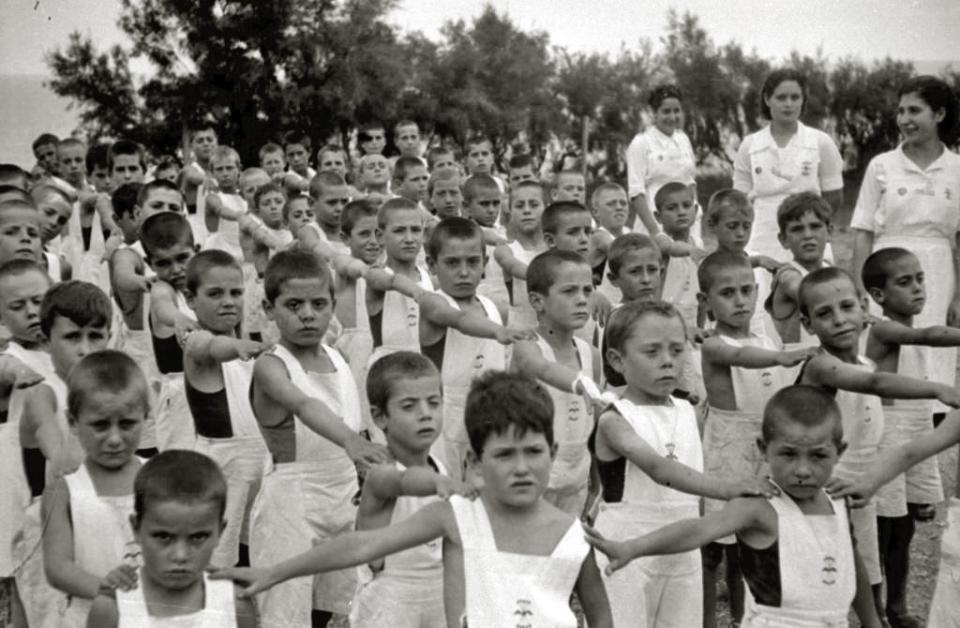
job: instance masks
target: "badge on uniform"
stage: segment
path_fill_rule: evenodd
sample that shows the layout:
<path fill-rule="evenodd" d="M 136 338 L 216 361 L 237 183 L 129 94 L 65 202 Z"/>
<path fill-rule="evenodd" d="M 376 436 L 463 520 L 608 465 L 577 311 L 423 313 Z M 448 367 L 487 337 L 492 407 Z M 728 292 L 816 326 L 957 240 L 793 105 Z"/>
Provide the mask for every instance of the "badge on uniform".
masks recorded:
<path fill-rule="evenodd" d="M 761 174 L 762 170 L 763 169 L 759 166 L 758 165 L 755 169 L 755 174 Z"/>
<path fill-rule="evenodd" d="M 809 176 L 812 172 L 812 161 L 803 161 L 801 168 L 801 172 L 803 176 Z"/>
<path fill-rule="evenodd" d="M 904 187 L 900 187 L 898 190 L 899 195 L 901 196 L 905 196 L 907 193 L 907 189 Z"/>

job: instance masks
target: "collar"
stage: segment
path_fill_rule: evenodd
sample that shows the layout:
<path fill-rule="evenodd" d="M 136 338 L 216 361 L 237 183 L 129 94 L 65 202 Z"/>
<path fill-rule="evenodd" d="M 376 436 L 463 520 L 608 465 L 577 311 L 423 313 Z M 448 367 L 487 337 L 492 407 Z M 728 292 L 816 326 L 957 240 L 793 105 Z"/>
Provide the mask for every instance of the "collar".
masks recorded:
<path fill-rule="evenodd" d="M 751 151 L 758 151 L 768 149 L 775 150 L 779 148 L 772 135 L 771 128 L 772 123 L 767 125 L 757 132 L 754 140 L 751 145 Z M 796 133 L 789 140 L 787 146 L 794 145 L 806 145 L 813 136 L 812 129 L 799 121 Z"/>
<path fill-rule="evenodd" d="M 903 149 L 903 142 L 896 147 L 896 153 L 901 163 L 901 167 L 906 171 L 922 174 L 927 174 L 938 171 L 945 170 L 951 165 L 949 162 L 954 161 L 957 156 L 953 153 L 942 143 L 943 151 L 940 156 L 925 169 L 922 169 L 906 155 Z"/>

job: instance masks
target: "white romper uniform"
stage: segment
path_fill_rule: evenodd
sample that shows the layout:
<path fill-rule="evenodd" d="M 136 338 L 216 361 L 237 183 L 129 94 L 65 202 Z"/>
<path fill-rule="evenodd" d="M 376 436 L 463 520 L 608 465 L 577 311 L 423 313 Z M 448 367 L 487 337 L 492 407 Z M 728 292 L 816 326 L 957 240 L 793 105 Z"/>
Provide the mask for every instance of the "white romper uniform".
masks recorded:
<path fill-rule="evenodd" d="M 294 417 L 295 445 L 295 463 L 269 463 L 251 513 L 251 563 L 255 565 L 275 564 L 308 550 L 316 544 L 353 529 L 356 511 L 352 501 L 359 490 L 355 465 L 343 449 L 310 429 L 298 417 Z M 354 568 L 294 579 L 273 587 L 259 596 L 257 602 L 264 626 L 297 628 L 310 625 L 311 608 L 346 614 L 356 587 L 356 576 Z M 282 345 L 275 346 L 271 353 L 283 362 L 293 384 L 310 397 L 321 401 L 342 419 L 351 430 L 358 431 L 361 418 L 357 387 L 347 363 L 337 351 L 320 344 L 337 370 L 333 373 L 306 372 L 298 360 Z"/>
<path fill-rule="evenodd" d="M 162 388 L 162 377 L 157 366 L 149 323 L 150 305 L 150 292 L 143 292 L 140 306 L 142 315 L 141 330 L 130 329 L 121 311 L 119 300 L 113 299 L 113 309 L 117 314 L 117 348 L 132 358 L 140 367 L 146 378 L 151 397 L 151 408 L 155 408 Z M 144 423 L 139 449 L 147 449 L 157 447 L 157 439 L 154 412 L 149 412 Z M 125 249 L 133 251 L 143 260 L 146 254 L 139 240 L 131 244 L 122 243 L 117 250 Z M 156 277 L 155 272 L 145 263 L 143 276 L 148 279 Z M 116 294 L 111 284 L 111 295 Z"/>
<path fill-rule="evenodd" d="M 235 220 L 228 220 L 218 217 L 218 228 L 209 234 L 205 240 L 202 249 L 207 250 L 213 249 L 225 251 L 233 256 L 240 265 L 245 261 L 240 241 L 239 223 Z M 218 196 L 223 205 L 236 212 L 246 213 L 247 209 L 246 202 L 241 195 L 218 192 Z"/>
<path fill-rule="evenodd" d="M 196 451 L 212 458 L 221 468 L 227 483 L 227 497 L 225 517 L 227 523 L 210 563 L 216 566 L 233 566 L 238 562 L 239 549 L 257 487 L 262 477 L 268 452 L 249 400 L 252 377 L 253 362 L 236 359 L 220 364 L 232 436 L 224 438 L 212 438 L 197 434 Z"/>
<path fill-rule="evenodd" d="M 755 476 L 764 462 L 756 443 L 761 434 L 762 415 L 767 402 L 778 391 L 790 383 L 783 368 L 778 366 L 755 369 L 731 366 L 729 370 L 735 396 L 736 410 L 719 409 L 708 404 L 703 440 L 704 472 L 711 477 L 744 478 Z M 776 352 L 779 348 L 775 341 L 767 337 L 754 334 L 747 338 L 738 339 L 717 333 L 717 338 L 734 347 L 754 347 Z M 705 499 L 705 513 L 720 510 L 726 502 L 721 500 Z M 727 537 L 720 542 L 733 543 L 734 537 Z"/>
<path fill-rule="evenodd" d="M 621 290 L 610 281 L 609 274 L 609 262 L 605 258 L 603 275 L 597 291 L 608 299 L 614 305 L 619 304 L 623 299 Z M 598 226 L 596 231 L 610 232 L 604 227 Z M 631 233 L 631 229 L 624 226 L 623 234 Z"/>
<path fill-rule="evenodd" d="M 921 461 L 878 490 L 874 499 L 879 517 L 900 517 L 908 514 L 907 503 L 936 504 L 944 500 L 944 496 L 937 458 L 933 456 Z M 884 419 L 884 430 L 880 445 L 881 450 L 901 445 L 910 441 L 932 428 L 933 400 L 925 399 L 908 400 L 896 398 L 891 405 L 883 405 Z M 931 346 L 911 345 L 900 345 L 897 374 L 925 380 L 930 380 Z"/>
<path fill-rule="evenodd" d="M 181 356 L 179 370 L 166 373 L 160 373 L 161 383 L 157 399 L 156 422 L 156 436 L 157 448 L 161 451 L 172 449 L 195 449 L 197 444 L 197 434 L 185 393 L 185 383 Z M 175 304 L 178 312 L 192 320 L 196 320 L 195 313 L 190 309 L 182 295 L 174 289 Z M 152 322 L 148 319 L 152 342 L 156 341 L 152 336 Z M 160 369 L 154 354 L 158 374 Z"/>
<path fill-rule="evenodd" d="M 349 619 L 351 628 L 437 628 L 445 626 L 443 582 L 442 541 L 438 538 L 422 545 L 387 556 L 381 568 L 374 572 L 368 565 L 358 567 L 359 586 L 354 597 Z M 436 495 L 418 497 L 401 496 L 396 499 L 389 525 L 405 520 L 426 506 L 439 500 Z M 407 467 L 397 462 L 396 468 L 403 472 Z M 436 463 L 440 473 L 444 473 L 443 465 Z"/>
<path fill-rule="evenodd" d="M 543 497 L 568 514 L 578 518 L 582 513 L 586 502 L 591 459 L 587 443 L 594 426 L 593 410 L 588 401 L 582 396 L 550 386 L 545 386 L 553 401 L 554 407 L 553 430 L 557 451 L 551 470 L 548 487 Z M 580 365 L 580 373 L 596 381 L 593 369 L 593 353 L 589 344 L 575 337 L 574 341 Z M 546 361 L 556 362 L 556 357 L 552 348 L 541 335 L 537 337 L 537 345 Z"/>
<path fill-rule="evenodd" d="M 684 320 L 689 335 L 697 327 L 697 316 L 699 305 L 697 295 L 700 291 L 697 263 L 690 257 L 669 257 L 664 271 L 661 290 L 661 299 L 675 306 Z M 680 379 L 680 388 L 694 395 L 702 402 L 705 397 L 705 391 L 701 366 L 700 348 L 691 340 L 688 344 L 689 350 L 685 359 Z M 692 234 L 688 243 L 701 248 L 704 244 Z"/>
<path fill-rule="evenodd" d="M 521 554 L 499 551 L 496 542 L 483 499 L 470 500 L 454 495 L 449 501 L 455 517 L 462 543 L 465 592 L 465 615 L 460 623 L 471 628 L 503 628 L 507 626 L 522 626 L 532 628 L 574 628 L 579 624 L 569 605 L 569 599 L 590 549 L 585 540 L 582 526 L 576 518 L 549 556 Z"/>
<path fill-rule="evenodd" d="M 487 261 L 484 269 L 482 278 L 477 289 L 477 294 L 485 296 L 493 302 L 502 311 L 509 311 L 510 303 L 510 298 L 505 281 L 503 271 L 494 256 L 495 246 L 489 244 L 486 248 Z"/>
<path fill-rule="evenodd" d="M 98 495 L 85 464 L 81 464 L 77 471 L 65 477 L 70 497 L 70 515 L 73 532 L 74 562 L 88 573 L 101 578 L 126 561 L 127 553 L 138 554 L 129 517 L 134 511 L 133 505 L 134 495 L 104 496 Z M 61 625 L 65 628 L 84 628 L 93 600 L 71 597 Z"/>
<path fill-rule="evenodd" d="M 67 596 L 52 587 L 45 576 L 42 546 L 42 538 L 45 525 L 42 519 L 41 496 L 32 497 L 23 515 L 23 525 L 14 538 L 13 557 L 17 570 L 14 574 L 28 624 L 32 628 L 44 628 L 58 626 L 67 605 Z M 66 415 L 67 385 L 52 369 L 43 375 L 48 376 L 43 383 L 49 386 L 55 395 L 57 408 L 55 419 L 63 444 L 62 457 L 71 465 L 80 463 L 84 456 L 82 448 L 70 429 Z M 45 485 L 52 484 L 55 461 L 46 460 Z M 21 463 L 21 476 L 26 481 Z M 19 451 L 15 460 L 22 460 Z M 22 414 L 22 399 L 19 407 Z M 15 402 L 11 395 L 11 406 Z"/>
<path fill-rule="evenodd" d="M 960 596 L 957 591 L 960 586 L 960 498 L 951 497 L 948 502 L 946 525 L 941 537 L 940 559 L 936 585 L 931 603 L 927 627 L 932 628 L 957 628 L 960 617 Z"/>
<path fill-rule="evenodd" d="M 834 476 L 847 479 L 854 478 L 872 469 L 878 457 L 880 444 L 884 429 L 884 415 L 881 398 L 874 396 L 837 389 L 835 399 L 841 411 L 844 441 L 847 445 L 834 470 Z M 867 506 L 853 510 L 849 515 L 860 554 L 872 585 L 882 582 L 878 542 L 876 501 L 872 500 Z M 872 372 L 876 370 L 874 363 L 865 357 L 859 356 L 859 368 Z"/>
<path fill-rule="evenodd" d="M 513 327 L 536 327 L 538 322 L 536 313 L 530 305 L 526 280 L 510 276 L 511 283 L 510 298 L 510 306 L 508 312 L 508 323 Z M 514 240 L 507 244 L 517 260 L 528 265 L 542 250 L 530 251 L 524 248 L 519 241 Z M 506 273 L 503 273 L 505 280 L 508 278 Z"/>
<path fill-rule="evenodd" d="M 700 551 L 695 550 L 679 554 L 639 558 L 610 576 L 604 576 L 615 627 L 688 628 L 702 624 L 702 572 Z M 615 503 L 602 502 L 596 520 L 596 529 L 610 540 L 624 540 L 639 536 L 684 518 L 694 518 L 700 515 L 699 498 L 658 484 L 630 462 L 626 461 L 622 500 Z M 694 408 L 687 401 L 671 397 L 671 406 L 639 406 L 625 399 L 614 401 L 614 407 L 644 441 L 661 455 L 672 458 L 697 471 L 703 470 L 703 456 Z M 609 561 L 598 553 L 598 565 L 602 571 Z"/>
<path fill-rule="evenodd" d="M 53 284 L 62 282 L 62 266 L 60 257 L 56 252 L 44 251 L 43 254 L 46 262 L 47 274 Z"/>
<path fill-rule="evenodd" d="M 783 262 L 790 262 L 790 252 L 781 246 L 778 239 L 777 211 L 783 200 L 789 195 L 807 191 L 817 193 L 834 191 L 843 189 L 842 158 L 832 138 L 823 131 L 798 123 L 797 131 L 783 148 L 779 147 L 771 134 L 769 125 L 745 137 L 738 150 L 734 163 L 733 188 L 749 195 L 753 200 L 755 217 L 748 249 L 757 254 L 766 255 Z M 758 302 L 763 302 L 770 290 L 770 281 L 766 280 L 758 288 Z M 825 259 L 833 260 L 832 249 L 829 242 L 824 252 Z"/>
<path fill-rule="evenodd" d="M 948 307 L 954 297 L 955 267 L 952 261 L 957 234 L 960 230 L 960 156 L 946 149 L 934 163 L 922 170 L 904 154 L 901 147 L 875 157 L 867 167 L 850 225 L 851 229 L 860 229 L 874 234 L 873 250 L 889 247 L 902 247 L 916 255 L 925 273 L 927 300 L 923 309 L 914 319 L 914 326 L 921 327 L 945 324 Z M 931 376 L 933 380 L 954 386 L 957 352 L 956 347 L 932 348 Z M 934 412 L 945 412 L 945 406 L 935 401 Z"/>
<path fill-rule="evenodd" d="M 24 523 L 25 511 L 31 502 L 31 494 L 24 471 L 21 452 L 20 423 L 24 400 L 29 391 L 14 388 L 10 395 L 6 422 L 0 425 L 0 519 L 0 578 L 13 577 L 19 563 L 13 556 L 13 540 L 21 531 Z M 2 353 L 14 357 L 49 381 L 56 377 L 49 353 L 37 350 L 26 349 L 12 339 Z"/>
<path fill-rule="evenodd" d="M 688 185 L 695 184 L 696 168 L 695 155 L 689 138 L 682 129 L 675 129 L 669 137 L 652 124 L 642 132 L 636 135 L 627 148 L 626 157 L 628 176 L 628 196 L 631 200 L 640 194 L 644 194 L 651 214 L 655 211 L 655 197 L 660 188 L 671 182 L 679 182 Z M 702 212 L 698 211 L 690 232 L 698 236 L 701 232 L 701 216 Z M 648 235 L 646 228 L 638 218 L 632 228 L 636 231 Z"/>
<path fill-rule="evenodd" d="M 360 400 L 362 415 L 361 430 L 369 430 L 372 424 L 368 400 L 365 393 L 366 387 L 366 374 L 370 358 L 373 352 L 374 343 L 367 306 L 367 291 L 365 278 L 360 277 L 355 280 L 354 299 L 355 322 L 353 327 L 342 327 L 335 346 L 345 358 L 348 364 L 360 391 Z"/>
<path fill-rule="evenodd" d="M 118 628 L 232 628 L 236 627 L 235 586 L 232 580 L 212 580 L 204 573 L 205 601 L 205 608 L 194 613 L 167 617 L 151 616 L 143 596 L 143 590 L 141 586 L 129 591 L 119 589 L 115 592 L 119 617 Z M 144 575 L 139 573 L 138 582 L 143 582 Z"/>
<path fill-rule="evenodd" d="M 781 591 L 781 605 L 777 607 L 759 604 L 749 595 L 742 624 L 743 628 L 847 628 L 848 615 L 856 593 L 856 576 L 852 541 L 850 537 L 848 514 L 843 500 L 832 500 L 834 515 L 805 515 L 787 494 L 771 497 L 769 503 L 777 512 L 779 564 Z"/>
<path fill-rule="evenodd" d="M 63 236 L 61 250 L 72 267 L 72 278 L 93 283 L 103 289 L 105 293 L 109 291 L 109 282 L 106 269 L 102 261 L 105 250 L 105 243 L 99 211 L 95 209 L 92 215 L 89 249 L 84 250 L 81 223 L 81 208 L 78 200 L 74 205 L 68 224 L 69 233 Z M 54 280 L 57 284 L 61 280 L 59 273 Z"/>
<path fill-rule="evenodd" d="M 447 328 L 443 339 L 444 349 L 441 376 L 443 395 L 444 418 L 442 433 L 431 449 L 431 455 L 442 464 L 452 476 L 459 479 L 464 475 L 467 452 L 470 448 L 464 421 L 466 400 L 472 381 L 487 371 L 506 369 L 506 348 L 495 340 L 470 336 L 452 328 Z M 492 301 L 478 294 L 476 296 L 488 319 L 497 324 L 501 324 L 500 314 Z M 437 291 L 453 309 L 461 309 L 454 298 L 442 291 Z"/>

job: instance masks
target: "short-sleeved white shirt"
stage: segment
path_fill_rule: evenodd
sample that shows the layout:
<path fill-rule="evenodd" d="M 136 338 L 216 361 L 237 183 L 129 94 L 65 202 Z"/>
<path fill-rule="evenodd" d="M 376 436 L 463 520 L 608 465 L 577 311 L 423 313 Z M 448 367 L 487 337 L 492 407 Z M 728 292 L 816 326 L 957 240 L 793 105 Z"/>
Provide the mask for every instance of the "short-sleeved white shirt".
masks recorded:
<path fill-rule="evenodd" d="M 850 227 L 880 234 L 887 233 L 905 236 L 946 238 L 952 243 L 960 229 L 960 156 L 945 148 L 941 156 L 926 168 L 922 169 L 905 155 L 902 146 L 872 158 L 866 170 L 851 221 Z"/>
<path fill-rule="evenodd" d="M 648 204 L 653 210 L 655 193 L 665 184 L 676 181 L 688 184 L 695 184 L 696 164 L 692 145 L 686 133 L 678 129 L 668 136 L 661 131 L 653 124 L 635 136 L 627 148 L 626 157 L 628 176 L 628 194 L 631 199 L 641 194 L 646 195 Z"/>

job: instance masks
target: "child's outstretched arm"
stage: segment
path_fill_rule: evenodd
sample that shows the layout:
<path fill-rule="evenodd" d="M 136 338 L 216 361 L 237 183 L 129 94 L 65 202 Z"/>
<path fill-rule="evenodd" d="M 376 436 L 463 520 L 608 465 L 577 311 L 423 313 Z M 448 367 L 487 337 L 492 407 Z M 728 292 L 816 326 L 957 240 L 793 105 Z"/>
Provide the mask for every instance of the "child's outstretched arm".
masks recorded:
<path fill-rule="evenodd" d="M 381 501 L 391 500 L 403 496 L 427 496 L 436 495 L 444 499 L 456 494 L 471 498 L 477 496 L 477 489 L 471 484 L 439 473 L 430 468 L 418 467 L 411 467 L 401 470 L 392 464 L 382 464 L 371 468 L 364 480 L 364 491 Z"/>
<path fill-rule="evenodd" d="M 353 462 L 364 466 L 382 463 L 388 460 L 384 446 L 371 443 L 349 428 L 340 416 L 336 415 L 328 406 L 318 399 L 308 396 L 290 380 L 289 374 L 280 359 L 273 355 L 265 354 L 258 357 L 254 365 L 254 381 L 271 400 L 298 417 L 313 431 L 344 449 Z"/>
<path fill-rule="evenodd" d="M 689 243 L 676 241 L 668 235 L 662 232 L 658 232 L 653 237 L 654 240 L 662 254 L 668 257 L 691 257 L 698 263 L 705 257 L 706 253 L 703 249 Z"/>
<path fill-rule="evenodd" d="M 175 289 L 165 282 L 157 281 L 151 286 L 150 293 L 151 314 L 156 317 L 158 323 L 166 327 L 175 329 L 182 333 L 197 328 L 197 322 L 180 311 L 176 304 Z"/>
<path fill-rule="evenodd" d="M 882 320 L 874 323 L 870 329 L 873 338 L 882 343 L 893 345 L 923 345 L 937 347 L 943 347 L 960 346 L 960 328 L 945 326 L 934 326 L 919 328 L 911 327 L 892 320 Z"/>
<path fill-rule="evenodd" d="M 606 446 L 638 467 L 659 484 L 689 494 L 723 500 L 727 500 L 739 497 L 773 496 L 779 492 L 774 485 L 765 479 L 756 478 L 724 479 L 706 475 L 686 465 L 659 454 L 645 441 L 636 432 L 624 418 L 614 409 L 609 409 L 600 415 L 597 428 Z"/>
<path fill-rule="evenodd" d="M 119 249 L 111 256 L 110 261 L 111 274 L 115 290 L 139 295 L 150 290 L 150 282 L 144 275 L 137 272 L 137 267 L 139 263 L 139 257 L 133 250 Z"/>
<path fill-rule="evenodd" d="M 816 353 L 819 349 L 815 347 L 790 350 L 772 350 L 749 346 L 741 347 L 728 344 L 718 337 L 712 336 L 703 341 L 701 350 L 703 360 L 719 366 L 755 369 L 779 366 L 789 367 L 800 363 Z"/>
<path fill-rule="evenodd" d="M 68 460 L 65 455 L 63 438 L 57 426 L 57 401 L 54 393 L 50 386 L 45 384 L 39 384 L 29 391 L 25 399 L 20 428 L 22 436 L 25 432 L 32 435 L 48 464 L 52 476 L 59 477 L 74 471 L 78 466 L 79 460 Z"/>
<path fill-rule="evenodd" d="M 831 355 L 821 352 L 808 362 L 804 372 L 805 380 L 814 385 L 879 396 L 892 399 L 936 399 L 948 406 L 956 408 L 960 407 L 960 391 L 947 385 L 932 381 L 918 379 L 887 372 L 867 371 L 846 363 Z"/>
<path fill-rule="evenodd" d="M 268 348 L 266 344 L 259 342 L 215 334 L 204 329 L 198 329 L 187 332 L 182 342 L 184 357 L 192 360 L 196 363 L 203 363 L 208 362 L 221 363 L 231 361 L 236 359 L 247 360 L 257 356 Z"/>
<path fill-rule="evenodd" d="M 343 534 L 317 546 L 297 556 L 272 566 L 263 568 L 227 568 L 214 571 L 212 577 L 216 579 L 230 579 L 249 584 L 240 595 L 250 597 L 289 579 L 347 568 L 370 562 L 394 553 L 420 545 L 440 537 L 448 538 L 457 533 L 452 509 L 447 502 L 437 502 L 426 506 L 411 516 L 395 524 L 386 527 Z"/>
<path fill-rule="evenodd" d="M 45 488 L 41 503 L 43 520 L 46 524 L 43 537 L 43 559 L 46 578 L 51 586 L 71 596 L 92 600 L 97 594 L 101 579 L 83 569 L 75 562 L 74 551 L 74 535 L 69 513 L 70 495 L 65 479 L 56 479 Z"/>
<path fill-rule="evenodd" d="M 884 625 L 878 614 L 869 577 L 851 530 L 851 541 L 853 545 L 853 554 L 856 577 L 856 594 L 853 601 L 853 607 L 863 628 L 880 628 Z"/>
<path fill-rule="evenodd" d="M 515 278 L 522 279 L 526 279 L 527 268 L 527 264 L 517 259 L 510 247 L 505 244 L 496 247 L 494 251 L 494 259 L 501 267 L 504 272 Z"/>
<path fill-rule="evenodd" d="M 627 565 L 634 559 L 645 556 L 683 553 L 696 549 L 722 538 L 748 531 L 755 537 L 772 542 L 777 539 L 777 522 L 775 510 L 764 500 L 756 498 L 738 498 L 730 501 L 720 510 L 698 518 L 689 518 L 664 526 L 645 535 L 624 541 L 615 542 L 605 538 L 593 528 L 585 526 L 588 542 L 611 560 L 604 572 L 609 575 Z"/>
<path fill-rule="evenodd" d="M 43 377 L 18 359 L 12 355 L 0 353 L 0 395 L 9 395 L 13 388 L 27 388 L 43 381 Z"/>
<path fill-rule="evenodd" d="M 834 497 L 847 497 L 852 507 L 861 507 L 866 505 L 879 488 L 918 463 L 960 442 L 960 414 L 953 412 L 947 414 L 943 422 L 935 428 L 927 431 L 902 445 L 881 451 L 877 460 L 869 471 L 858 475 L 855 480 L 831 479 L 827 486 L 828 492 Z"/>
<path fill-rule="evenodd" d="M 594 551 L 591 549 L 581 566 L 575 589 L 588 625 L 592 628 L 613 628 L 612 614 L 605 588 L 597 565 Z"/>
<path fill-rule="evenodd" d="M 239 228 L 246 233 L 257 243 L 272 250 L 280 250 L 289 243 L 272 230 L 266 226 L 263 220 L 251 213 L 238 213 L 234 218 L 238 223 Z"/>
<path fill-rule="evenodd" d="M 596 383 L 581 373 L 561 364 L 545 359 L 535 339 L 515 343 L 512 361 L 514 369 L 560 390 L 569 391 L 579 395 L 585 395 L 596 405 L 604 407 L 609 404 L 602 399 L 599 388 Z"/>
<path fill-rule="evenodd" d="M 451 328 L 455 329 L 466 335 L 482 338 L 493 339 L 504 345 L 533 338 L 536 333 L 531 329 L 509 328 L 494 322 L 485 316 L 477 312 L 453 308 L 442 296 L 431 292 L 425 292 L 419 299 L 421 320 L 428 324 L 442 329 Z"/>

